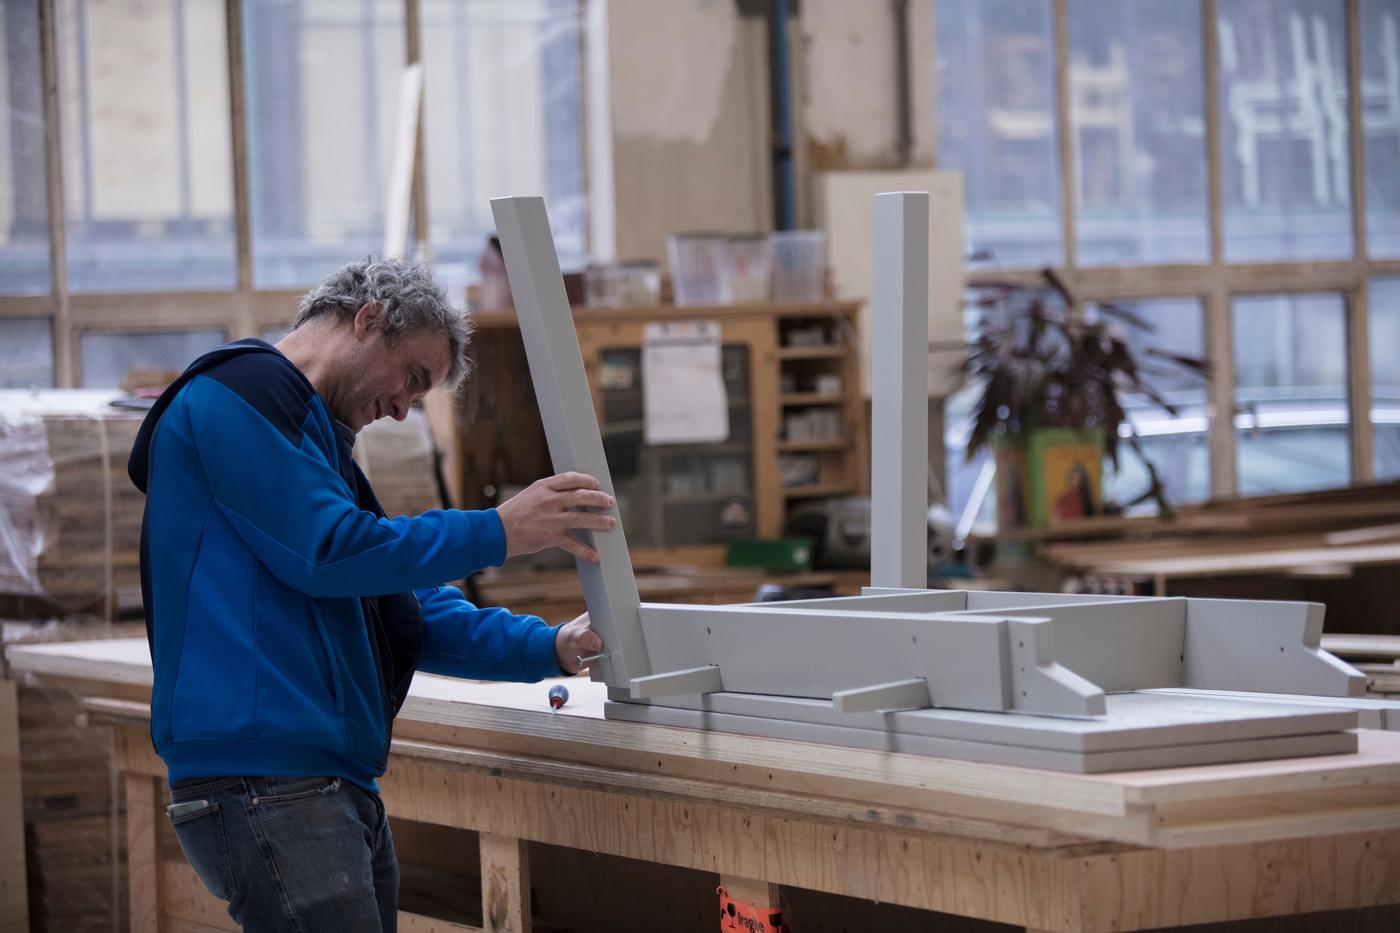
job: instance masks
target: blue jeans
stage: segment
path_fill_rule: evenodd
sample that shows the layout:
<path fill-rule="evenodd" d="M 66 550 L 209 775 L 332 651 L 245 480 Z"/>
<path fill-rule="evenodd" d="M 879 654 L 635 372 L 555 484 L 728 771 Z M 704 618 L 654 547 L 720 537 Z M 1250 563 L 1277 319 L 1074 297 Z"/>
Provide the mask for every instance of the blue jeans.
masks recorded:
<path fill-rule="evenodd" d="M 371 933 L 396 930 L 399 873 L 388 823 L 380 797 L 338 778 L 225 777 L 182 783 L 171 791 L 170 817 L 183 852 L 210 893 L 227 902 L 229 915 L 249 933 L 272 931 Z"/>

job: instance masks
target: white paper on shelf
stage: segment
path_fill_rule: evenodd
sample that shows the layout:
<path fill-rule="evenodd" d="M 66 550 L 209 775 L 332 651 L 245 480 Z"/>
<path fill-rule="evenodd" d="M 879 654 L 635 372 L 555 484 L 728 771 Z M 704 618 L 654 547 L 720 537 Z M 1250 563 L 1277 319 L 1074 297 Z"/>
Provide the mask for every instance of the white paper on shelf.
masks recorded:
<path fill-rule="evenodd" d="M 642 353 L 644 428 L 645 442 L 652 445 L 726 441 L 729 435 L 728 404 L 721 368 L 720 325 L 714 321 L 649 322 L 645 327 Z"/>

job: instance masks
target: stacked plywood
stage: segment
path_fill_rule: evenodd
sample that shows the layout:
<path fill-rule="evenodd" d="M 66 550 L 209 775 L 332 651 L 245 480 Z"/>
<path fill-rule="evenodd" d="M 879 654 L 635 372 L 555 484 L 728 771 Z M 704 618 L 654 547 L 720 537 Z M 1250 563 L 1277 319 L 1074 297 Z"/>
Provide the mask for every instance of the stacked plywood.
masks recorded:
<path fill-rule="evenodd" d="M 421 410 L 414 408 L 402 423 L 387 418 L 374 422 L 362 429 L 357 438 L 354 456 L 369 479 L 387 516 L 414 515 L 443 506 L 436 478 L 434 447 L 427 417 Z"/>
<path fill-rule="evenodd" d="M 138 545 L 144 499 L 127 478 L 127 460 L 143 414 L 111 407 L 113 391 L 56 390 L 43 392 L 0 392 L 0 592 L 45 597 L 68 608 L 95 604 L 116 596 L 135 596 L 139 589 Z"/>
<path fill-rule="evenodd" d="M 37 930 L 109 931 L 123 927 L 126 916 L 121 899 L 125 886 L 122 846 L 112 844 L 123 839 L 120 787 L 114 786 L 112 730 L 88 726 L 78 693 L 55 681 L 39 681 L 19 674 L 17 711 L 24 828 L 30 911 Z M 83 640 L 139 633 L 140 623 L 114 626 L 88 618 L 62 623 L 6 623 L 6 636 L 26 643 Z"/>
<path fill-rule="evenodd" d="M 132 607 L 139 604 L 139 539 L 144 499 L 127 478 L 127 459 L 144 414 L 112 407 L 115 391 L 54 390 L 41 392 L 0 391 L 0 593 L 42 597 L 69 609 L 105 604 L 109 598 Z M 388 515 L 416 514 L 442 506 L 435 474 L 434 451 L 426 417 L 415 409 L 402 424 L 385 418 L 362 431 L 355 451 Z"/>
<path fill-rule="evenodd" d="M 1005 536 L 1042 541 L 1041 554 L 1054 564 L 1078 571 L 1140 577 L 1165 577 L 1276 574 L 1317 577 L 1346 576 L 1355 566 L 1400 563 L 1400 482 L 1290 495 L 1225 500 L 1180 509 L 1173 518 L 1096 518 L 1060 525 L 1044 532 L 1007 532 Z"/>
<path fill-rule="evenodd" d="M 1390 635 L 1361 635 L 1337 634 L 1323 636 L 1323 647 L 1349 662 L 1367 677 L 1367 690 L 1369 694 L 1387 698 L 1400 697 L 1400 636 Z"/>

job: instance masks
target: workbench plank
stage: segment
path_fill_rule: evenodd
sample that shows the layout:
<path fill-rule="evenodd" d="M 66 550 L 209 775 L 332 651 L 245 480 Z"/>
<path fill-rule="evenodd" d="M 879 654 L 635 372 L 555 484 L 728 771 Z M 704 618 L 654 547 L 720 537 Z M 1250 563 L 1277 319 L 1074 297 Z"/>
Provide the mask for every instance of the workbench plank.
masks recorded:
<path fill-rule="evenodd" d="M 773 787 L 853 800 L 894 800 L 917 809 L 952 808 L 973 798 L 1005 805 L 1006 812 L 1031 818 L 1048 811 L 1124 818 L 1134 809 L 1159 803 L 1290 792 L 1312 788 L 1400 781 L 1400 734 L 1360 730 L 1357 754 L 1102 775 L 1077 775 L 824 746 L 817 755 L 812 744 L 682 729 L 611 722 L 601 719 L 605 692 L 600 685 L 572 679 L 570 702 L 556 714 L 544 702 L 547 685 L 489 684 L 419 675 L 395 729 L 401 738 L 437 738 L 454 732 L 467 742 L 500 751 L 574 760 L 581 763 Z M 65 675 L 132 682 L 150 667 L 143 638 L 110 642 L 8 649 L 11 666 L 38 672 L 53 666 Z M 144 742 L 154 768 L 160 765 Z"/>
<path fill-rule="evenodd" d="M 456 770 L 450 762 L 425 761 L 397 752 L 382 783 L 387 807 L 392 816 L 755 879 L 842 895 L 1017 924 L 1062 933 L 1210 922 L 1269 913 L 1331 910 L 1400 902 L 1400 830 L 1386 830 L 1262 844 L 1246 842 L 1181 850 L 1155 850 L 1099 844 L 1042 849 L 883 826 L 836 825 L 803 815 L 749 814 L 720 802 L 647 797 L 621 778 L 608 789 L 578 789 L 541 780 L 525 781 L 497 774 Z M 137 760 L 136 745 L 150 745 L 138 720 L 117 727 L 122 760 Z M 1348 876 L 1322 885 L 1314 877 L 1329 872 Z"/>
<path fill-rule="evenodd" d="M 162 803 L 163 782 L 156 777 L 128 773 L 126 777 L 128 880 L 131 930 L 157 932 L 160 926 L 161 896 L 160 883 L 162 877 L 157 819 Z"/>

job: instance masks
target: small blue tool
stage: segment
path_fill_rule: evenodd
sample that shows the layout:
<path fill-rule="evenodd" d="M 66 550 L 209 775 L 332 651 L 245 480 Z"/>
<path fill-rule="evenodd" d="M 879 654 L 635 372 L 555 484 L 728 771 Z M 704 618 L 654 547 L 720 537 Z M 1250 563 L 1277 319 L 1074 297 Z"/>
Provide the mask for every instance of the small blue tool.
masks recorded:
<path fill-rule="evenodd" d="M 556 711 L 562 707 L 567 702 L 569 695 L 568 689 L 563 684 L 556 684 L 549 689 L 548 694 L 548 701 L 551 709 Z"/>

